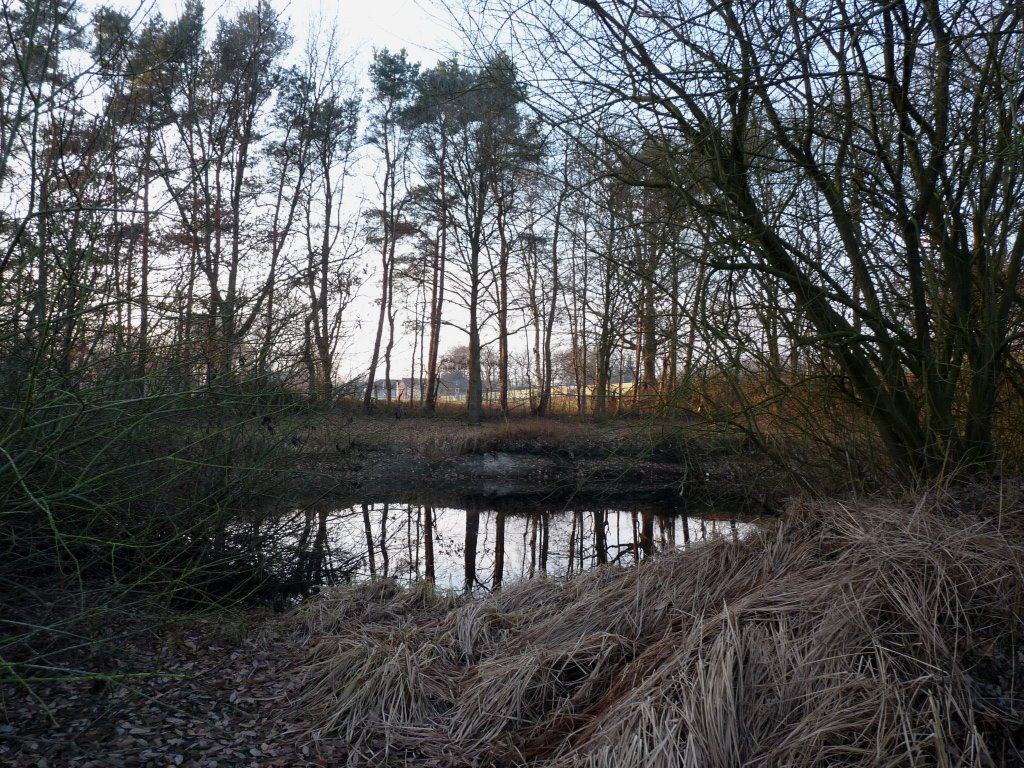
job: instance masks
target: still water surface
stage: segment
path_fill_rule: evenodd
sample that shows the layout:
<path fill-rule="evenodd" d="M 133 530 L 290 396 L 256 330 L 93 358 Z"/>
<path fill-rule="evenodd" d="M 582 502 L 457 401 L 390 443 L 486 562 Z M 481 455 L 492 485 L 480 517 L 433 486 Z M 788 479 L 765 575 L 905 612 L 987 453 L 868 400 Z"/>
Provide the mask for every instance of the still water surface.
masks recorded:
<path fill-rule="evenodd" d="M 259 530 L 249 530 L 260 537 L 264 571 L 300 594 L 322 586 L 377 577 L 391 577 L 405 584 L 431 578 L 439 587 L 463 592 L 484 593 L 505 584 L 541 574 L 562 577 L 606 563 L 631 565 L 660 551 L 686 548 L 718 536 L 742 537 L 755 523 L 718 517 L 687 517 L 674 510 L 655 508 L 623 509 L 581 505 L 575 509 L 510 512 L 475 505 L 453 506 L 401 503 L 363 503 L 339 507 L 321 506 L 296 511 L 259 524 Z"/>

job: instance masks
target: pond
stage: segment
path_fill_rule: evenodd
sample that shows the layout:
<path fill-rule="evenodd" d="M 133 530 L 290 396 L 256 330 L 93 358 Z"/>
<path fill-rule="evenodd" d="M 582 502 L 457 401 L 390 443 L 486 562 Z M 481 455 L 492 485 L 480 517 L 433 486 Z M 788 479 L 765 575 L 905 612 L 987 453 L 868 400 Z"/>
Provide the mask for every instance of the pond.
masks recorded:
<path fill-rule="evenodd" d="M 322 586 L 386 576 L 407 584 L 430 578 L 438 587 L 481 595 L 504 584 L 540 575 L 563 577 L 603 564 L 631 565 L 660 551 L 686 548 L 721 535 L 739 539 L 756 524 L 752 521 L 717 515 L 687 516 L 669 505 L 616 506 L 580 502 L 555 508 L 498 505 L 495 501 L 465 501 L 443 504 L 381 502 L 332 505 L 321 503 L 247 524 L 239 530 L 260 553 L 258 567 L 278 591 L 293 597 L 317 591 Z"/>

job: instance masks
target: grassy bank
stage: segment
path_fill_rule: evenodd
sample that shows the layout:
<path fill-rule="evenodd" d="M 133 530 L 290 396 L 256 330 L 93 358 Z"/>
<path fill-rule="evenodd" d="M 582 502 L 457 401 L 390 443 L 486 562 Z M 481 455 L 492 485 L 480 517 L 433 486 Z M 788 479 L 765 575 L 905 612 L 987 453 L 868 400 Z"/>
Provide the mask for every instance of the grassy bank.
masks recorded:
<path fill-rule="evenodd" d="M 347 742 L 353 764 L 598 766 L 947 765 L 984 766 L 1021 764 L 1024 652 L 1018 649 L 1024 616 L 1024 552 L 1021 527 L 1005 498 L 966 514 L 962 501 L 937 492 L 917 503 L 795 506 L 784 519 L 741 542 L 722 541 L 654 559 L 635 570 L 598 569 L 566 583 L 541 580 L 514 585 L 486 599 L 456 605 L 426 589 L 403 591 L 380 582 L 342 590 L 304 607 L 290 621 L 313 644 L 308 659 L 299 669 L 304 681 L 303 705 L 315 713 L 316 735 Z"/>

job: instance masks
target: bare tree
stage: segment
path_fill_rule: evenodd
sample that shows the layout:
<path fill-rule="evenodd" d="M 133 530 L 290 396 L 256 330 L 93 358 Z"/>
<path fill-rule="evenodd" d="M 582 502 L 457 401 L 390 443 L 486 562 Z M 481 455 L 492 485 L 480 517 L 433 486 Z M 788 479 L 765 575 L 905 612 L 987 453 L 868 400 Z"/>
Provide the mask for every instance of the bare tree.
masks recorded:
<path fill-rule="evenodd" d="M 301 69 L 291 71 L 285 79 L 278 108 L 283 134 L 279 147 L 283 177 L 290 164 L 296 177 L 294 199 L 302 202 L 305 258 L 298 267 L 305 289 L 308 307 L 303 325 L 303 355 L 309 376 L 310 393 L 316 400 L 327 401 L 331 399 L 336 354 L 341 332 L 342 315 L 353 297 L 360 278 L 354 264 L 353 226 L 345 217 L 343 211 L 345 185 L 354 158 L 359 112 L 359 99 L 347 74 L 347 62 L 342 59 L 334 31 L 329 31 L 324 38 L 316 32 L 307 47 Z"/>
<path fill-rule="evenodd" d="M 538 0 L 513 9 L 514 18 L 531 18 L 517 39 L 544 49 L 546 94 L 541 106 L 556 123 L 571 123 L 595 144 L 610 137 L 592 135 L 603 124 L 577 119 L 603 109 L 633 141 L 602 141 L 602 149 L 618 168 L 651 136 L 689 161 L 659 162 L 656 178 L 628 179 L 674 190 L 726 244 L 713 268 L 751 274 L 764 286 L 779 285 L 813 333 L 814 343 L 839 365 L 853 399 L 872 421 L 890 457 L 899 466 L 929 476 L 956 462 L 987 466 L 996 458 L 992 423 L 1017 333 L 1014 310 L 1024 246 L 1020 233 L 1023 168 L 1020 80 L 1024 13 L 1019 4 L 944 4 L 928 0 L 899 0 L 878 8 L 837 0 L 799 0 L 784 7 L 746 0 L 729 4 L 582 0 L 564 5 Z"/>

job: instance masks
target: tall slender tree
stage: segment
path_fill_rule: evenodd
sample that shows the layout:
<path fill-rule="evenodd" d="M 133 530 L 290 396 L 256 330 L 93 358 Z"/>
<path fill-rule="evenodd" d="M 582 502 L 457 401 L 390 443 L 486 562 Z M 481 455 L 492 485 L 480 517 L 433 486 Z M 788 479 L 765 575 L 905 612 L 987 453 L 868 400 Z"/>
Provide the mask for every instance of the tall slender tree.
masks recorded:
<path fill-rule="evenodd" d="M 278 121 L 284 133 L 278 149 L 282 156 L 282 174 L 291 163 L 296 174 L 294 199 L 301 201 L 304 236 L 298 270 L 306 295 L 307 308 L 303 324 L 303 358 L 308 374 L 310 395 L 317 401 L 326 402 L 332 397 L 337 348 L 340 340 L 342 317 L 358 284 L 358 273 L 352 262 L 354 253 L 351 233 L 345 230 L 345 184 L 355 157 L 360 103 L 333 31 L 313 34 L 301 65 L 285 74 L 278 102 Z"/>
<path fill-rule="evenodd" d="M 417 196 L 432 233 L 426 238 L 425 245 L 430 254 L 429 337 L 425 367 L 426 384 L 423 408 L 428 413 L 437 409 L 439 350 L 444 306 L 450 229 L 453 206 L 450 184 L 451 143 L 461 120 L 461 96 L 471 88 L 472 75 L 454 61 L 442 61 L 435 67 L 424 72 L 418 80 L 417 100 L 410 116 L 416 128 L 420 156 L 423 160 L 420 175 L 424 182 Z"/>
<path fill-rule="evenodd" d="M 485 251 L 493 245 L 496 182 L 516 163 L 523 161 L 529 142 L 524 140 L 524 124 L 518 108 L 524 97 L 512 60 L 503 52 L 491 57 L 473 76 L 471 86 L 461 94 L 459 120 L 448 149 L 452 169 L 450 176 L 454 201 L 452 223 L 465 280 L 464 298 L 468 311 L 469 358 L 467 410 L 470 423 L 479 425 L 483 416 L 483 388 L 481 359 L 484 312 L 482 304 L 487 285 L 495 276 L 488 275 L 484 261 Z"/>
<path fill-rule="evenodd" d="M 390 371 L 395 322 L 393 293 L 397 248 L 400 240 L 415 233 L 415 227 L 406 218 L 410 169 L 409 162 L 411 147 L 409 113 L 415 101 L 419 64 L 408 61 L 408 54 L 404 49 L 396 53 L 383 49 L 375 52 L 369 73 L 372 88 L 367 139 L 380 153 L 381 166 L 378 184 L 380 206 L 365 213 L 369 221 L 370 241 L 380 250 L 381 288 L 378 319 L 363 398 L 364 408 L 371 409 L 385 326 L 389 330 L 384 351 L 386 398 L 391 399 Z"/>

